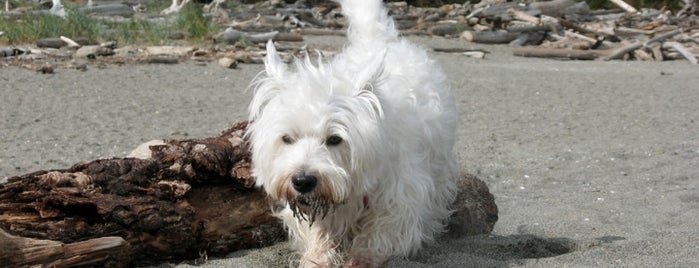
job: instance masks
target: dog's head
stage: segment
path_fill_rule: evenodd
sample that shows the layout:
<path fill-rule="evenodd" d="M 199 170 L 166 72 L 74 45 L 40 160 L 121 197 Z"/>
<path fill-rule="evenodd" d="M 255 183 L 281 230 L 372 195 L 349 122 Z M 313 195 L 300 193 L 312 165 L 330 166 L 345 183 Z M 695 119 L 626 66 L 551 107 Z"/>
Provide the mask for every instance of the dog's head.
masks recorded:
<path fill-rule="evenodd" d="M 358 72 L 333 68 L 319 59 L 316 65 L 310 63 L 308 56 L 304 61 L 296 60 L 296 71 L 288 70 L 286 65 L 282 62 L 273 44 L 268 42 L 265 63 L 265 71 L 256 78 L 252 85 L 255 91 L 250 107 L 250 124 L 247 135 L 250 139 L 253 162 L 253 174 L 257 179 L 257 185 L 262 186 L 271 197 L 288 202 L 297 215 L 312 222 L 318 217 L 323 217 L 331 208 L 352 198 L 360 198 L 373 187 L 374 181 L 365 179 L 367 173 L 374 169 L 382 153 L 380 123 L 383 113 L 379 99 L 373 89 L 379 85 L 380 63 Z"/>

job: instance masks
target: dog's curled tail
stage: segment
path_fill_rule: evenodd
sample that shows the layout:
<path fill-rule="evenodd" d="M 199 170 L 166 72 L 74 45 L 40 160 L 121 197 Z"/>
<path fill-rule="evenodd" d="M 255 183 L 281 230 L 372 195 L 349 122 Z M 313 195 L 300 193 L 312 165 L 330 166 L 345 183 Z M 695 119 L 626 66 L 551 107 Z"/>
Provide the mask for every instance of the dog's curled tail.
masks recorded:
<path fill-rule="evenodd" d="M 389 39 L 394 39 L 398 37 L 398 33 L 394 25 L 394 21 L 388 16 L 388 12 L 381 0 L 335 0 L 341 4 L 343 14 L 348 18 L 349 24 L 348 33 L 348 37 L 351 42 L 381 41 Z"/>

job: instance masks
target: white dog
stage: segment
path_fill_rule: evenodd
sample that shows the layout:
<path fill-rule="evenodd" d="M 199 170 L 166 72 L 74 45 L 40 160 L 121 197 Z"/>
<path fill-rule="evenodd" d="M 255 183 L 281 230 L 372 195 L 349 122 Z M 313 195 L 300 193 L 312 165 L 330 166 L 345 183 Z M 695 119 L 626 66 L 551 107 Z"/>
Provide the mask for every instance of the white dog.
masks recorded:
<path fill-rule="evenodd" d="M 276 213 L 288 228 L 291 239 L 300 247 L 300 267 L 380 267 L 391 255 L 408 256 L 441 232 L 451 212 L 449 206 L 455 197 L 457 170 L 452 154 L 457 114 L 453 98 L 445 82 L 445 76 L 424 51 L 400 38 L 381 0 L 340 0 L 343 11 L 349 22 L 349 45 L 329 62 L 297 61 L 293 72 L 281 61 L 272 42 L 267 43 L 266 69 L 253 83 L 255 94 L 250 106 L 250 124 L 248 132 L 253 158 L 253 175 L 268 194 L 282 203 L 284 209 Z"/>

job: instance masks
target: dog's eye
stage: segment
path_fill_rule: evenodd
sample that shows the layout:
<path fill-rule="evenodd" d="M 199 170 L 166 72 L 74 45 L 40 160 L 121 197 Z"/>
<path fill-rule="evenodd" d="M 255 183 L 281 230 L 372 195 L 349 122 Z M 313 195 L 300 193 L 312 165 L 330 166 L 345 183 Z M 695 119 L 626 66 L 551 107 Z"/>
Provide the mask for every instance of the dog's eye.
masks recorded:
<path fill-rule="evenodd" d="M 282 137 L 282 141 L 286 144 L 293 144 L 294 142 L 294 140 L 288 135 L 283 135 Z"/>
<path fill-rule="evenodd" d="M 335 135 L 331 135 L 333 136 L 328 137 L 326 141 L 326 144 L 330 146 L 334 146 L 339 144 L 344 140 L 339 136 Z"/>

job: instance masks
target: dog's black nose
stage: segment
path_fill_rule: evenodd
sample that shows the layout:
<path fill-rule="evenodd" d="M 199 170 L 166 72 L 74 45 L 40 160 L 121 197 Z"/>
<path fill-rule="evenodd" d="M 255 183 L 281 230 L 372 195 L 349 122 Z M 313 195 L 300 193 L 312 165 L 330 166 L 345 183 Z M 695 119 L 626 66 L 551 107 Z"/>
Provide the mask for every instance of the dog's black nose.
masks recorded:
<path fill-rule="evenodd" d="M 300 193 L 307 193 L 313 190 L 317 184 L 317 179 L 315 176 L 311 175 L 295 175 L 292 179 L 293 188 Z"/>

